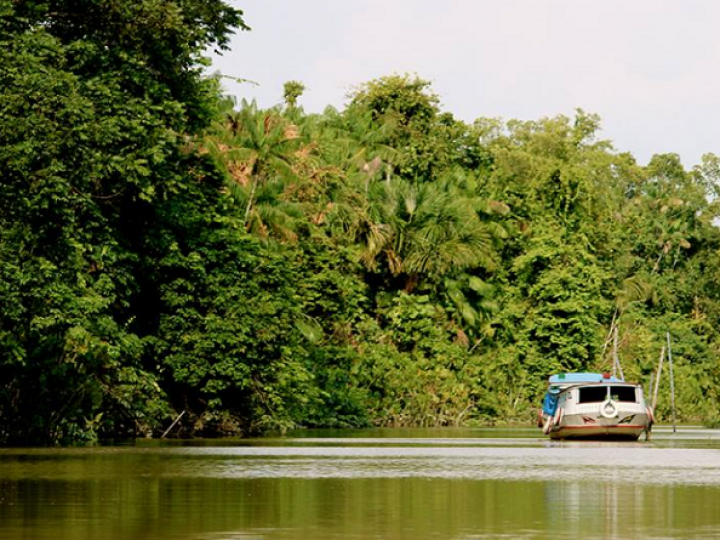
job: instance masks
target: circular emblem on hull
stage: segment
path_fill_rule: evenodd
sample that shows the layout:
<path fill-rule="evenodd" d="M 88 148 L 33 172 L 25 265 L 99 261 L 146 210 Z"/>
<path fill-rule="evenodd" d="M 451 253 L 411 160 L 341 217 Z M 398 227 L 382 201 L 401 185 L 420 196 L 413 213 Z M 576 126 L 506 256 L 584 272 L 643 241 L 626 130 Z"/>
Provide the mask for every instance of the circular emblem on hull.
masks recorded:
<path fill-rule="evenodd" d="M 612 419 L 617 417 L 619 413 L 617 405 L 610 399 L 608 399 L 602 403 L 600 407 L 600 415 L 607 419 Z"/>

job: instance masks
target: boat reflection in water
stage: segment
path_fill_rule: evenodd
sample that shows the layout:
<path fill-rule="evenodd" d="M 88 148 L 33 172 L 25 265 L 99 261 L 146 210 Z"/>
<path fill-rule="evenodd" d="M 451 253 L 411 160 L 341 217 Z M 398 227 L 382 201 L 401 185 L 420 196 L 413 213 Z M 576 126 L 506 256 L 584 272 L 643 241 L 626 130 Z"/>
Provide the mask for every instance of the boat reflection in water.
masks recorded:
<path fill-rule="evenodd" d="M 588 373 L 569 373 L 550 376 L 548 382 L 549 386 L 543 402 L 543 407 L 538 422 L 544 433 L 554 439 L 586 438 L 597 439 L 622 439 L 637 440 L 643 432 L 649 437 L 654 418 L 652 411 L 646 402 L 641 385 L 626 382 L 608 374 Z"/>

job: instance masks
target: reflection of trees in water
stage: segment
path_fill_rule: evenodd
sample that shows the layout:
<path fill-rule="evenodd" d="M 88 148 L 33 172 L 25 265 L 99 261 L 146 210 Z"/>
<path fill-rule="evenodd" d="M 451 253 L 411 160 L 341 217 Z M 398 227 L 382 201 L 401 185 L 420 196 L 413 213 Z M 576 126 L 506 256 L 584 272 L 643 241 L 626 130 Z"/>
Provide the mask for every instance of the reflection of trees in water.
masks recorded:
<path fill-rule="evenodd" d="M 716 511 L 720 498 L 720 489 L 713 487 L 662 485 L 647 485 L 623 482 L 623 476 L 627 472 L 620 468 L 612 473 L 612 481 L 607 483 L 587 482 L 549 482 L 545 484 L 545 510 L 548 521 L 547 532 L 572 536 L 585 537 L 589 534 L 594 538 L 632 538 L 660 536 L 670 538 L 679 535 L 684 537 L 693 531 L 710 530 L 720 531 L 720 517 Z"/>
<path fill-rule="evenodd" d="M 638 538 L 720 538 L 720 484 L 699 485 L 698 468 L 711 483 L 720 468 L 714 457 L 716 450 L 649 449 L 644 454 L 634 445 L 624 445 L 621 451 L 643 465 L 587 463 L 570 445 L 555 445 L 554 464 L 540 465 L 537 453 L 517 455 L 517 450 L 502 449 L 486 467 L 502 478 L 473 476 L 445 478 L 432 475 L 447 470 L 477 474 L 482 462 L 473 459 L 485 449 L 469 449 L 467 454 L 434 455 L 425 460 L 406 455 L 387 457 L 388 448 L 369 447 L 359 456 L 300 455 L 294 447 L 277 447 L 280 456 L 261 449 L 253 456 L 236 449 L 203 451 L 168 448 L 104 452 L 47 452 L 30 456 L 0 456 L 0 538 L 51 538 L 59 540 L 143 540 L 169 538 L 254 538 L 294 540 L 312 538 L 382 538 L 400 540 L 504 538 L 613 539 Z M 316 476 L 288 477 L 299 468 L 313 469 Z M 536 473 L 542 467 L 557 474 L 558 481 Z M 334 470 L 351 476 L 321 477 Z M 647 483 L 641 483 L 640 474 L 647 473 Z M 608 446 L 601 454 L 592 454 L 599 462 Z M 259 473 L 276 476 L 251 477 Z"/>

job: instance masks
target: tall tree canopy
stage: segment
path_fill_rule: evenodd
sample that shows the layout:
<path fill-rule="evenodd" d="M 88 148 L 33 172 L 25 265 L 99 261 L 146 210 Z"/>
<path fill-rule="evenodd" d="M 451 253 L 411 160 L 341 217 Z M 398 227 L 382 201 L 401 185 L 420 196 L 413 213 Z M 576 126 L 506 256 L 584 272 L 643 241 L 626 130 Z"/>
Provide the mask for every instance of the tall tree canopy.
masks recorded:
<path fill-rule="evenodd" d="M 681 417 L 720 423 L 720 281 L 718 217 L 718 158 L 709 154 L 698 167 L 687 171 L 675 154 L 656 155 L 646 167 L 599 138 L 600 118 L 586 113 L 523 122 L 482 119 L 467 125 L 443 110 L 429 83 L 415 76 L 388 76 L 358 86 L 345 109 L 308 115 L 299 104 L 304 84 L 293 80 L 285 86 L 285 105 L 267 109 L 222 97 L 217 78 L 202 77 L 205 50 L 226 48 L 232 31 L 246 29 L 242 12 L 219 0 L 0 1 L 0 444 L 78 442 L 109 436 L 160 435 L 184 412 L 174 432 L 183 435 L 241 434 L 300 426 L 441 425 L 528 420 L 549 373 L 608 367 L 608 336 L 617 328 L 626 375 L 647 383 L 668 330 L 674 337 Z M 668 414 L 662 400 L 657 416 Z"/>
<path fill-rule="evenodd" d="M 0 289 L 2 293 L 0 383 L 0 442 L 69 440 L 94 431 L 101 422 L 116 432 L 136 430 L 143 415 L 163 406 L 152 369 L 143 363 L 142 340 L 135 327 L 146 294 L 139 279 L 144 218 L 156 202 L 171 197 L 194 179 L 190 173 L 192 159 L 184 153 L 182 136 L 208 124 L 216 106 L 216 83 L 201 76 L 201 56 L 207 47 L 225 48 L 233 28 L 244 28 L 241 12 L 222 2 L 106 1 L 70 2 L 3 2 L 0 8 L 0 160 L 2 179 L 0 210 Z"/>

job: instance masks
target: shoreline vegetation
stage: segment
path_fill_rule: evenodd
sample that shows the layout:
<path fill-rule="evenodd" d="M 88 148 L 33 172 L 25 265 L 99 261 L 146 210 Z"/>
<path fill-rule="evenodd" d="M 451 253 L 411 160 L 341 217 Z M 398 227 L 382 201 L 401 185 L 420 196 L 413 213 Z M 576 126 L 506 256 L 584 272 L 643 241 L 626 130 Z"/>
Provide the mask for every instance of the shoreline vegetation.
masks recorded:
<path fill-rule="evenodd" d="M 302 82 L 286 82 L 284 105 L 269 109 L 223 97 L 218 77 L 204 77 L 204 50 L 226 48 L 232 31 L 247 29 L 242 12 L 219 0 L 159 2 L 9 2 L 0 4 L 0 445 L 79 443 L 127 436 L 239 436 L 303 427 L 531 425 L 550 373 L 611 370 L 613 326 L 618 325 L 617 350 L 627 378 L 648 387 L 668 331 L 673 339 L 678 420 L 714 426 L 720 424 L 720 231 L 717 226 L 720 160 L 710 153 L 688 170 L 675 153 L 654 155 L 646 166 L 598 137 L 600 118 L 584 111 L 530 122 L 482 118 L 465 124 L 443 109 L 430 84 L 417 76 L 391 75 L 362 84 L 348 96 L 347 107 L 311 114 L 302 110 Z M 669 387 L 663 381 L 656 418 L 669 420 Z"/>

